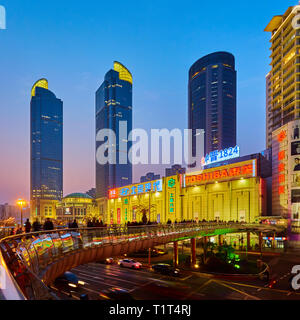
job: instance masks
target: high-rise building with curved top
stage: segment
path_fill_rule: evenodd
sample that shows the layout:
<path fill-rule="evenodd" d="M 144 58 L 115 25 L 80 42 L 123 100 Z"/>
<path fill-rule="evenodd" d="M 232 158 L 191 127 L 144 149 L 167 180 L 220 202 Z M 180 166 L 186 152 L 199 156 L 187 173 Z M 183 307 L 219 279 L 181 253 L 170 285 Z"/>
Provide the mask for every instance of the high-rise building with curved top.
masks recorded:
<path fill-rule="evenodd" d="M 235 58 L 231 53 L 225 52 L 215 52 L 201 58 L 192 65 L 189 71 L 188 96 L 188 127 L 193 130 L 192 147 L 192 154 L 196 157 L 196 129 L 204 129 L 204 153 L 206 154 L 216 150 L 221 150 L 225 148 L 236 146 L 236 81 Z"/>
<path fill-rule="evenodd" d="M 30 105 L 31 109 L 31 130 L 31 209 L 31 215 L 32 219 L 38 218 L 41 222 L 47 218 L 55 218 L 55 205 L 62 198 L 63 186 L 63 103 L 60 99 L 56 98 L 55 94 L 48 89 L 48 83 L 47 79 L 39 79 L 33 86 L 31 92 L 31 101 Z"/>
<path fill-rule="evenodd" d="M 108 196 L 108 190 L 114 188 L 121 187 L 132 183 L 132 165 L 128 160 L 128 152 L 133 144 L 128 140 L 128 136 L 132 129 L 132 76 L 130 72 L 124 65 L 119 62 L 114 62 L 114 68 L 110 70 L 106 73 L 104 81 L 96 92 L 96 136 L 99 131 L 103 129 L 111 129 L 115 134 L 116 139 L 114 147 L 112 146 L 116 156 L 116 163 L 111 163 L 101 164 L 96 160 L 96 198 Z M 98 148 L 105 142 L 96 140 L 96 157 Z M 119 132 L 120 127 L 123 133 Z M 122 126 L 119 125 L 122 120 Z M 120 140 L 121 133 L 122 137 Z"/>

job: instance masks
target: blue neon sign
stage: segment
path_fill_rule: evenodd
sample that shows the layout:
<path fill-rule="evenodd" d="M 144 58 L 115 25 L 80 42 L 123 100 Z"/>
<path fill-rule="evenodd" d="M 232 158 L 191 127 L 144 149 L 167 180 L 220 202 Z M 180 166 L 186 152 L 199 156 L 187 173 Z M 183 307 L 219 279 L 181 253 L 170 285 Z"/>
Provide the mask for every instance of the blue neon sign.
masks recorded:
<path fill-rule="evenodd" d="M 218 151 L 213 151 L 208 154 L 204 157 L 202 158 L 201 162 L 203 166 L 206 165 L 214 163 L 231 159 L 236 158 L 240 156 L 240 150 L 239 146 L 234 146 L 236 147 L 232 147 Z"/>
<path fill-rule="evenodd" d="M 146 183 L 135 185 L 128 187 L 126 187 L 120 188 L 119 195 L 120 197 L 127 196 L 136 195 L 146 193 L 150 191 L 155 192 L 161 192 L 162 190 L 162 179 L 158 180 L 152 181 Z"/>

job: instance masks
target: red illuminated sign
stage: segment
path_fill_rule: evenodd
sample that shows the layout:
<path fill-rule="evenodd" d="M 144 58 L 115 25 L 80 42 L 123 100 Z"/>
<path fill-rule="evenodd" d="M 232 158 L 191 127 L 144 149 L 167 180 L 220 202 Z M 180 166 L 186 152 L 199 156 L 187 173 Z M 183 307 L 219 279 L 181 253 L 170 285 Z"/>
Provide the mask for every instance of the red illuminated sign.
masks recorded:
<path fill-rule="evenodd" d="M 281 161 L 285 159 L 285 151 L 280 151 L 278 154 L 278 160 Z"/>
<path fill-rule="evenodd" d="M 247 164 L 249 165 L 245 165 L 237 167 L 230 168 L 228 169 L 218 170 L 206 173 L 190 176 L 186 176 L 186 184 L 196 184 L 202 182 L 206 182 L 213 181 L 226 178 L 236 177 L 241 176 L 241 177 L 246 176 L 253 175 L 253 173 L 254 169 L 252 164 Z"/>
<path fill-rule="evenodd" d="M 110 189 L 109 192 L 109 199 L 114 199 L 118 198 L 118 189 Z"/>
<path fill-rule="evenodd" d="M 279 184 L 284 184 L 286 179 L 285 174 L 285 164 L 282 162 L 280 162 L 285 160 L 285 156 L 286 154 L 284 150 L 283 150 L 279 152 L 278 153 L 278 162 L 279 160 L 278 169 L 278 174 L 279 172 L 278 179 L 279 186 L 278 189 L 278 194 L 280 195 L 285 193 L 285 186 Z M 283 130 L 278 134 L 277 139 L 280 144 L 281 143 L 287 138 L 286 131 Z"/>
<path fill-rule="evenodd" d="M 278 141 L 278 142 L 282 143 L 280 142 L 284 141 L 287 136 L 285 131 L 283 131 L 285 130 L 281 131 L 277 137 Z"/>

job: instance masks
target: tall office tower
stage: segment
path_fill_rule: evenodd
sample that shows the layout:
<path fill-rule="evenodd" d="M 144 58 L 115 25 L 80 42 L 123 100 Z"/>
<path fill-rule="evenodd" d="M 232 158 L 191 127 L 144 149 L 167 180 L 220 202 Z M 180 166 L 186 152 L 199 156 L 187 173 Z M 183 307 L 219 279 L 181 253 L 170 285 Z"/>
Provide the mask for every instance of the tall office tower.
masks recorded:
<path fill-rule="evenodd" d="M 291 121 L 300 117 L 300 77 L 298 73 L 300 72 L 300 52 L 298 48 L 300 41 L 299 37 L 300 35 L 300 5 L 289 7 L 287 11 L 282 15 L 273 17 L 265 29 L 266 32 L 271 32 L 271 59 L 270 84 L 271 100 L 270 104 L 271 108 L 270 116 L 272 127 L 267 127 L 268 137 L 275 130 Z M 268 138 L 268 145 L 270 145 L 270 141 Z"/>
<path fill-rule="evenodd" d="M 210 153 L 211 151 L 224 149 L 228 147 L 234 147 L 236 144 L 236 80 L 235 59 L 232 54 L 225 52 L 216 52 L 203 57 L 194 63 L 189 71 L 188 98 L 188 127 L 193 130 L 192 145 L 192 155 L 196 157 L 196 129 L 204 129 L 204 154 Z"/>
<path fill-rule="evenodd" d="M 48 88 L 48 81 L 45 79 L 39 79 L 33 86 L 31 92 L 31 218 L 43 221 L 47 218 L 55 218 L 56 214 L 56 203 L 62 198 L 63 188 L 63 102 L 54 95 Z"/>
<path fill-rule="evenodd" d="M 273 123 L 273 119 L 272 114 L 273 116 L 272 109 L 272 94 L 271 77 L 271 73 L 269 72 L 266 77 L 266 148 L 268 149 L 272 147 L 272 139 Z"/>
<path fill-rule="evenodd" d="M 116 138 L 114 149 L 116 153 L 116 164 L 112 163 L 100 164 L 96 159 L 96 197 L 99 198 L 108 196 L 108 190 L 114 188 L 121 187 L 132 183 L 132 165 L 128 160 L 127 154 L 131 147 L 132 143 L 128 140 L 128 135 L 132 129 L 132 75 L 125 66 L 118 62 L 114 62 L 114 69 L 107 72 L 103 83 L 96 92 L 96 136 L 100 129 L 110 129 L 114 131 Z M 125 122 L 126 126 L 121 130 L 125 132 L 126 137 L 120 139 L 119 125 L 120 121 Z M 96 155 L 98 148 L 105 142 L 96 141 Z M 124 163 L 124 158 L 128 162 Z"/>

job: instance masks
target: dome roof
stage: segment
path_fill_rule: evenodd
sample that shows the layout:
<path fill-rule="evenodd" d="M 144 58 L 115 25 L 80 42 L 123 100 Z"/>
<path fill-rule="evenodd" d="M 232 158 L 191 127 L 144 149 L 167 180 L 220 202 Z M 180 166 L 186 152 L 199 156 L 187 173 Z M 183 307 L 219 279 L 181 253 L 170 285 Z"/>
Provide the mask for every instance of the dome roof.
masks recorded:
<path fill-rule="evenodd" d="M 85 193 L 72 193 L 68 195 L 63 198 L 80 198 L 93 199 L 92 197 Z"/>

